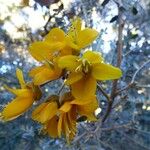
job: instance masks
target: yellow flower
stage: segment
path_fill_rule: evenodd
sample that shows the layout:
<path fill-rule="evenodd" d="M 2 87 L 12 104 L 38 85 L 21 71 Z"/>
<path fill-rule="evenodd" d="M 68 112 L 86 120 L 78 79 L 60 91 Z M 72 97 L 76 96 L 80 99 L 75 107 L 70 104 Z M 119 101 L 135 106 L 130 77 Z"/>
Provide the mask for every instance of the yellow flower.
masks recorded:
<path fill-rule="evenodd" d="M 77 128 L 76 127 L 77 116 L 79 115 L 82 116 L 86 116 L 88 121 L 96 121 L 97 119 L 95 118 L 94 111 L 98 108 L 98 104 L 97 100 L 95 96 L 92 96 L 87 99 L 74 99 L 74 98 L 69 91 L 69 93 L 65 93 L 65 96 L 63 97 L 62 104 L 59 110 L 60 110 L 60 112 L 58 124 L 58 136 L 61 137 L 62 132 L 65 136 L 68 143 L 70 143 L 71 139 L 72 141 L 76 133 Z"/>
<path fill-rule="evenodd" d="M 18 96 L 9 103 L 6 106 L 2 112 L 2 116 L 5 121 L 11 120 L 19 116 L 24 113 L 27 109 L 31 107 L 34 101 L 35 100 L 39 99 L 41 96 L 41 92 L 39 88 L 40 87 L 35 86 L 32 84 L 27 84 L 25 83 L 23 75 L 21 70 L 17 69 L 16 72 L 17 77 L 21 86 L 21 89 L 12 89 L 8 87 L 6 87 L 9 91 Z"/>
<path fill-rule="evenodd" d="M 72 93 L 74 97 L 79 98 L 87 97 L 90 95 L 94 95 L 96 90 L 96 80 L 106 80 L 117 79 L 121 77 L 122 73 L 120 69 L 112 66 L 112 65 L 104 63 L 104 61 L 102 57 L 99 53 L 90 51 L 86 51 L 83 55 L 81 59 L 77 56 L 70 55 L 66 56 L 64 56 L 59 59 L 58 66 L 63 69 L 64 68 L 71 72 L 70 73 L 65 83 L 68 85 L 71 85 Z"/>
<path fill-rule="evenodd" d="M 81 30 L 81 20 L 82 19 L 78 18 L 72 23 L 72 25 L 67 35 L 65 35 L 64 31 L 58 28 L 53 28 L 45 37 L 43 41 L 39 41 L 35 42 L 30 45 L 29 50 L 30 54 L 38 61 L 40 61 L 42 62 L 46 60 L 48 61 L 52 61 L 55 57 L 74 54 L 79 54 L 80 49 L 81 49 L 89 45 L 97 37 L 98 33 L 96 30 L 88 28 L 86 28 L 83 30 Z M 78 51 L 77 53 L 76 51 L 77 49 Z"/>
<path fill-rule="evenodd" d="M 66 47 L 65 36 L 65 35 L 64 31 L 58 28 L 53 28 L 47 35 L 43 41 L 39 41 L 35 42 L 30 45 L 29 50 L 30 54 L 38 61 L 42 61 L 41 62 L 46 60 L 50 61 L 54 59 L 53 58 L 58 56 L 59 55 L 60 55 L 61 50 Z M 67 50 L 69 55 L 70 54 L 71 54 L 70 50 L 68 49 L 61 53 L 65 53 Z"/>
<path fill-rule="evenodd" d="M 40 105 L 33 111 L 32 115 L 32 119 L 37 121 L 41 123 L 45 123 L 52 119 L 57 113 L 58 107 L 57 103 L 58 97 L 59 96 L 54 95 L 52 96 L 50 96 L 48 100 Z"/>
<path fill-rule="evenodd" d="M 61 75 L 62 71 L 62 69 L 58 68 L 57 64 L 56 63 L 48 64 L 50 63 L 46 63 L 41 66 L 33 68 L 29 73 L 29 76 L 33 78 L 33 83 L 36 85 L 41 85 L 46 83 L 47 82 L 58 79 Z"/>
<path fill-rule="evenodd" d="M 94 114 L 95 111 L 98 107 L 98 102 L 96 98 L 96 96 L 91 96 L 86 99 L 75 99 L 70 92 L 66 93 L 65 93 L 60 97 L 56 95 L 53 95 L 48 98 L 48 100 L 40 105 L 33 111 L 32 115 L 32 119 L 39 122 L 43 124 L 43 129 L 44 133 L 48 133 L 50 137 L 57 138 L 57 137 L 61 137 L 62 133 L 64 135 L 68 143 L 73 139 L 76 133 L 77 129 L 76 127 L 77 117 L 82 116 L 86 116 L 88 121 L 95 121 L 97 120 Z"/>
<path fill-rule="evenodd" d="M 83 48 L 84 48 L 91 44 L 96 38 L 98 36 L 98 32 L 95 30 L 90 28 L 86 28 L 82 30 L 81 31 L 82 21 L 80 18 L 76 18 L 72 23 L 72 25 L 69 31 L 67 37 L 66 35 L 67 44 L 72 48 L 79 51 Z"/>

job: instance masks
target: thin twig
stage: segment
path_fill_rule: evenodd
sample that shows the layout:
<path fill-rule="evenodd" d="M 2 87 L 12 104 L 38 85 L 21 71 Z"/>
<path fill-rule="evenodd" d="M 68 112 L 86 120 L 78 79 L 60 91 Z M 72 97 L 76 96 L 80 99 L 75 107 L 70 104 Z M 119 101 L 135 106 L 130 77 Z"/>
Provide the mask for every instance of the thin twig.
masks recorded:
<path fill-rule="evenodd" d="M 121 125 L 114 126 L 109 128 L 101 128 L 102 131 L 109 131 L 118 129 L 123 128 L 128 128 L 134 123 L 130 122 L 129 123 Z"/>
<path fill-rule="evenodd" d="M 98 128 L 97 128 L 93 131 L 87 131 L 87 130 L 82 134 L 79 136 L 77 136 L 73 142 L 74 143 L 78 142 L 79 140 L 86 136 L 90 137 L 94 135 L 96 136 L 96 133 L 99 133 L 98 129 L 99 130 L 100 129 L 100 131 L 110 131 L 122 128 L 128 128 L 129 130 L 130 126 L 134 123 L 133 122 L 129 122 L 129 123 L 121 125 L 119 125 L 107 128 L 101 128 L 102 127 Z"/>
<path fill-rule="evenodd" d="M 126 139 L 129 139 L 129 141 L 134 143 L 141 147 L 143 148 L 141 149 L 145 148 L 143 149 L 149 150 L 149 148 L 144 145 L 142 145 L 139 141 L 135 140 L 133 140 L 135 139 L 131 137 L 124 133 L 119 132 L 119 129 L 118 132 L 124 136 L 125 136 Z"/>
<path fill-rule="evenodd" d="M 118 36 L 117 51 L 117 67 L 121 68 L 120 67 L 122 59 L 122 54 L 123 42 L 122 40 L 123 36 L 124 20 L 122 18 L 123 12 L 121 8 L 119 3 L 117 3 L 118 7 L 118 17 L 119 23 L 118 32 Z M 103 118 L 102 117 L 102 122 L 106 122 L 105 121 L 109 115 L 112 109 L 113 101 L 114 103 L 115 93 L 116 93 L 118 80 L 114 80 L 112 87 L 112 90 L 109 103 L 108 102 L 108 106 L 105 114 Z"/>
<path fill-rule="evenodd" d="M 139 88 L 150 88 L 150 84 L 146 85 L 136 84 L 135 86 Z"/>
<path fill-rule="evenodd" d="M 132 52 L 134 51 L 132 50 L 129 51 L 122 56 L 125 57 L 131 53 Z"/>
<path fill-rule="evenodd" d="M 134 74 L 132 78 L 131 83 L 134 83 L 135 79 L 137 75 L 140 71 L 141 70 L 148 64 L 150 63 L 150 59 L 144 63 Z"/>
<path fill-rule="evenodd" d="M 82 137 L 86 136 L 87 132 L 85 132 L 79 136 L 76 137 L 73 142 L 74 143 L 78 142 Z"/>
<path fill-rule="evenodd" d="M 121 68 L 120 67 L 122 59 L 122 54 L 123 44 L 122 37 L 123 39 L 123 34 L 124 22 L 122 18 L 122 13 L 123 13 L 118 3 L 118 17 L 119 23 L 118 32 L 118 36 L 117 51 L 117 67 Z M 117 89 L 117 84 L 118 80 L 114 80 L 112 87 L 111 97 L 113 100 L 115 96 L 114 96 Z"/>
<path fill-rule="evenodd" d="M 112 108 L 113 109 L 119 106 L 120 105 L 125 105 L 127 101 L 123 101 L 126 100 L 127 96 L 127 94 L 125 95 L 121 97 L 120 96 L 120 101 L 113 105 Z"/>
<path fill-rule="evenodd" d="M 149 134 L 150 136 L 150 132 L 142 130 L 132 127 L 128 126 L 130 127 L 127 127 L 128 129 L 137 131 L 138 132 L 144 133 L 145 134 Z"/>
<path fill-rule="evenodd" d="M 63 89 L 65 85 L 65 83 L 63 83 L 60 88 L 58 92 L 58 96 L 60 94 Z"/>
<path fill-rule="evenodd" d="M 129 83 L 128 85 L 121 89 L 117 91 L 116 90 L 115 96 L 120 94 L 122 92 L 129 89 L 129 88 L 133 87 L 134 84 L 133 83 Z"/>
<path fill-rule="evenodd" d="M 133 76 L 131 81 L 128 85 L 121 89 L 116 92 L 115 95 L 117 95 L 121 93 L 123 91 L 127 90 L 132 87 L 135 86 L 136 86 L 135 79 L 137 75 L 146 65 L 150 63 L 150 59 L 144 63 L 139 69 L 137 69 Z"/>
<path fill-rule="evenodd" d="M 110 97 L 109 96 L 104 90 L 101 86 L 102 85 L 97 84 L 97 86 L 98 88 L 108 101 L 110 101 Z"/>

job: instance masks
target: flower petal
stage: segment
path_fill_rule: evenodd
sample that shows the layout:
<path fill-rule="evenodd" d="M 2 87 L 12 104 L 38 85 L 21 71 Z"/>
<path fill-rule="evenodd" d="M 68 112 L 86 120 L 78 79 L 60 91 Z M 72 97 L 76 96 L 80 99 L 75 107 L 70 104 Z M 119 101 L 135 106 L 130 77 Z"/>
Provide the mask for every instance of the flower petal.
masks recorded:
<path fill-rule="evenodd" d="M 51 68 L 46 66 L 44 67 L 38 67 L 40 68 L 33 70 L 35 71 L 31 71 L 31 73 L 29 73 L 32 77 L 33 73 L 34 72 L 38 72 L 38 73 L 34 75 L 33 80 L 34 84 L 36 85 L 40 85 L 52 80 L 54 80 L 58 78 L 59 78 L 59 77 L 61 74 L 61 70 L 58 68 Z"/>
<path fill-rule="evenodd" d="M 71 111 L 70 110 L 72 106 L 70 103 L 71 102 L 65 102 L 60 108 L 59 110 L 65 112 Z"/>
<path fill-rule="evenodd" d="M 77 108 L 78 113 L 82 116 L 86 116 L 87 118 L 87 120 L 92 121 L 96 121 L 97 120 L 94 114 L 95 111 L 98 107 L 98 102 L 96 98 L 94 99 L 92 99 L 94 100 L 89 103 L 84 105 L 78 105 Z"/>
<path fill-rule="evenodd" d="M 80 49 L 84 48 L 91 44 L 96 38 L 98 36 L 98 32 L 96 30 L 88 28 L 85 29 L 79 32 L 77 41 L 77 45 L 78 45 Z"/>
<path fill-rule="evenodd" d="M 32 43 L 29 47 L 29 51 L 32 56 L 33 57 L 38 61 L 42 61 L 46 59 L 47 60 L 48 58 L 48 60 L 52 59 L 52 55 L 51 46 L 49 43 L 41 41 L 36 42 Z"/>
<path fill-rule="evenodd" d="M 73 140 L 73 139 L 75 135 L 77 130 L 76 125 L 77 112 L 76 111 L 76 106 L 74 105 L 70 111 L 66 114 L 67 119 L 69 128 L 70 130 L 69 140 Z"/>
<path fill-rule="evenodd" d="M 47 123 L 46 128 L 46 129 L 50 137 L 55 138 L 59 137 L 58 136 L 58 132 L 57 128 L 58 124 L 58 118 L 59 117 L 55 116 Z"/>
<path fill-rule="evenodd" d="M 63 121 L 64 113 L 61 113 L 59 117 L 58 126 L 58 135 L 60 139 L 63 129 L 61 128 L 63 127 L 63 123 L 62 125 Z"/>
<path fill-rule="evenodd" d="M 33 77 L 40 72 L 45 68 L 45 65 L 40 66 L 36 67 L 31 70 L 30 69 L 29 76 L 32 77 Z"/>
<path fill-rule="evenodd" d="M 70 135 L 69 137 L 70 134 L 70 130 L 68 124 L 68 120 L 66 115 L 68 114 L 66 113 L 65 112 L 63 119 L 64 132 L 65 136 L 66 139 L 68 144 L 70 143 L 70 137 L 69 139 Z"/>
<path fill-rule="evenodd" d="M 58 109 L 57 104 L 56 102 L 50 102 L 52 103 L 47 103 L 47 104 L 44 108 L 44 105 L 37 107 L 37 109 L 35 109 L 35 110 L 32 114 L 32 118 L 37 121 L 43 123 L 47 122 L 49 120 L 56 115 Z"/>
<path fill-rule="evenodd" d="M 99 63 L 103 61 L 103 59 L 100 53 L 92 51 L 86 51 L 83 55 L 83 60 L 85 58 L 86 59 L 92 64 L 94 64 Z"/>
<path fill-rule="evenodd" d="M 76 19 L 72 21 L 72 25 L 68 32 L 68 35 L 74 37 L 74 34 L 77 34 L 80 30 L 81 32 L 81 28 L 82 22 L 81 18 L 77 17 Z"/>
<path fill-rule="evenodd" d="M 58 28 L 54 28 L 51 30 L 50 31 L 45 37 L 45 41 L 50 42 L 59 42 L 57 41 L 62 42 L 63 42 L 65 38 L 65 34 L 64 31 Z"/>
<path fill-rule="evenodd" d="M 70 73 L 66 81 L 65 80 L 65 84 L 69 85 L 74 83 L 81 79 L 83 77 L 82 73 L 79 73 L 73 72 L 71 73 Z"/>
<path fill-rule="evenodd" d="M 28 89 L 14 89 L 10 88 L 7 86 L 5 86 L 6 89 L 11 92 L 17 96 L 24 97 L 33 97 L 33 93 L 32 90 Z"/>
<path fill-rule="evenodd" d="M 117 79 L 121 77 L 122 75 L 122 73 L 120 69 L 111 65 L 102 63 L 98 64 L 94 66 L 93 67 L 92 71 L 92 75 L 95 79 L 100 80 L 108 80 Z"/>
<path fill-rule="evenodd" d="M 87 97 L 83 99 L 84 98 L 80 99 L 76 99 L 71 102 L 71 104 L 80 105 L 84 105 L 89 103 L 93 101 L 94 98 L 95 100 L 95 95 L 93 95 L 88 97 Z"/>
<path fill-rule="evenodd" d="M 38 114 L 46 107 L 47 103 L 43 103 L 41 104 L 37 107 L 36 108 L 32 113 L 32 118 L 34 121 L 37 115 Z"/>
<path fill-rule="evenodd" d="M 22 71 L 21 70 L 17 68 L 16 73 L 16 75 L 18 79 L 21 86 L 21 88 L 25 88 L 26 87 L 25 82 Z"/>
<path fill-rule="evenodd" d="M 91 76 L 89 75 L 82 78 L 82 79 L 78 81 L 71 85 L 72 91 L 73 96 L 78 99 L 85 99 L 92 95 L 95 95 L 96 89 L 96 80 Z"/>
<path fill-rule="evenodd" d="M 35 42 L 30 45 L 29 50 L 30 54 L 38 61 L 48 60 L 52 60 L 53 56 L 53 53 L 58 50 L 60 50 L 63 46 L 64 48 L 64 44 L 60 42 L 50 43 L 42 41 L 37 41 L 39 42 Z"/>
<path fill-rule="evenodd" d="M 65 68 L 70 71 L 74 71 L 77 67 L 79 65 L 78 58 L 77 56 L 69 55 L 61 57 L 60 58 L 58 62 L 58 66 L 63 69 L 65 69 Z"/>
<path fill-rule="evenodd" d="M 34 101 L 33 99 L 29 97 L 27 98 L 22 97 L 18 97 L 16 98 L 6 105 L 6 106 L 2 112 L 2 115 L 5 121 L 8 121 L 14 119 L 19 116 L 30 108 Z"/>
<path fill-rule="evenodd" d="M 78 50 L 80 50 L 80 48 L 76 43 L 75 39 L 74 38 L 70 36 L 66 36 L 65 40 L 66 40 L 67 45 L 73 49 Z"/>

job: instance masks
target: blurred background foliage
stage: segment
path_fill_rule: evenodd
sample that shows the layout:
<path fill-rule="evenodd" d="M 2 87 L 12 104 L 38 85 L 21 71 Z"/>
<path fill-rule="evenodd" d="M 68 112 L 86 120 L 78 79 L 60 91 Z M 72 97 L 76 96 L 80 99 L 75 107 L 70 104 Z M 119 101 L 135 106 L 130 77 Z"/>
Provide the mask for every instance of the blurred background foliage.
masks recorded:
<path fill-rule="evenodd" d="M 150 147 L 150 63 L 141 68 L 142 65 L 150 60 L 150 18 L 150 0 L 121 0 L 121 8 L 123 12 L 123 19 L 125 22 L 123 33 L 123 60 L 121 64 L 121 68 L 123 71 L 123 76 L 119 83 L 119 89 L 127 86 L 130 82 L 136 70 L 140 69 L 135 79 L 136 84 L 137 85 L 127 91 L 123 91 L 116 99 L 111 114 L 104 124 L 101 130 L 97 133 L 99 136 L 88 135 L 80 138 L 80 135 L 84 135 L 84 133 L 96 128 L 96 123 L 81 122 L 78 126 L 79 131 L 75 140 L 71 146 L 67 146 L 64 139 L 52 139 L 40 133 L 40 126 L 31 120 L 30 115 L 32 108 L 29 112 L 15 120 L 7 123 L 0 121 L 0 150 L 51 150 L 55 149 L 90 150 L 148 150 Z M 19 86 L 15 76 L 15 71 L 17 67 L 22 69 L 25 75 L 26 80 L 30 80 L 26 73 L 33 67 L 39 64 L 32 58 L 28 52 L 28 47 L 33 41 L 40 40 L 54 27 L 59 27 L 65 30 L 67 30 L 70 24 L 69 20 L 76 16 L 82 17 L 85 26 L 91 27 L 97 30 L 100 34 L 97 39 L 89 48 L 102 53 L 108 63 L 116 64 L 116 51 L 118 27 L 118 9 L 115 0 L 33 0 L 0 0 L 0 91 L 0 109 L 2 109 L 7 102 L 9 102 L 13 95 L 4 90 L 4 84 L 7 84 L 12 87 Z M 62 82 L 55 82 L 42 88 L 45 93 L 44 97 L 48 94 L 56 92 L 61 83 Z M 99 117 L 103 116 L 103 115 L 106 110 L 107 103 L 105 97 L 98 91 L 98 95 L 100 104 Z M 111 81 L 102 84 L 103 88 L 108 92 L 110 92 Z"/>

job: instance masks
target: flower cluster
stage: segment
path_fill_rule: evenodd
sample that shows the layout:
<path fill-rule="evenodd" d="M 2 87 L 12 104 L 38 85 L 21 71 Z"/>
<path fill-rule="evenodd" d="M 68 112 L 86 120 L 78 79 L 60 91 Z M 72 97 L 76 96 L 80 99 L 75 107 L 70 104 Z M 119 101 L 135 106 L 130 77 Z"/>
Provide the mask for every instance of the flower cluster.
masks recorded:
<path fill-rule="evenodd" d="M 35 109 L 32 113 L 32 119 L 42 124 L 44 133 L 48 133 L 51 137 L 55 138 L 60 137 L 64 135 L 68 143 L 73 139 L 76 133 L 77 129 L 76 125 L 80 117 L 85 117 L 89 121 L 96 121 L 97 119 L 94 114 L 95 110 L 99 107 L 97 98 L 96 97 L 96 93 L 97 81 L 108 80 L 113 79 L 117 79 L 121 77 L 122 73 L 120 69 L 113 66 L 105 63 L 103 58 L 100 53 L 89 50 L 85 51 L 84 49 L 95 40 L 99 33 L 95 30 L 90 28 L 81 29 L 82 23 L 80 18 L 78 18 L 73 21 L 71 26 L 68 32 L 66 34 L 62 29 L 57 28 L 52 29 L 45 37 L 43 41 L 38 41 L 31 44 L 29 48 L 29 52 L 35 59 L 41 63 L 41 65 L 32 69 L 29 73 L 29 76 L 33 79 L 30 83 L 25 83 L 22 72 L 21 70 L 17 69 L 16 74 L 22 89 L 12 89 L 6 86 L 9 91 L 16 95 L 16 98 L 6 105 L 4 109 L 1 114 L 4 120 L 7 121 L 15 118 L 19 116 L 32 106 L 32 104 L 38 100 L 42 97 L 42 93 L 40 87 L 51 81 L 62 78 L 64 80 L 64 84 L 69 87 L 69 91 L 61 94 L 62 95 L 51 95 Z"/>

